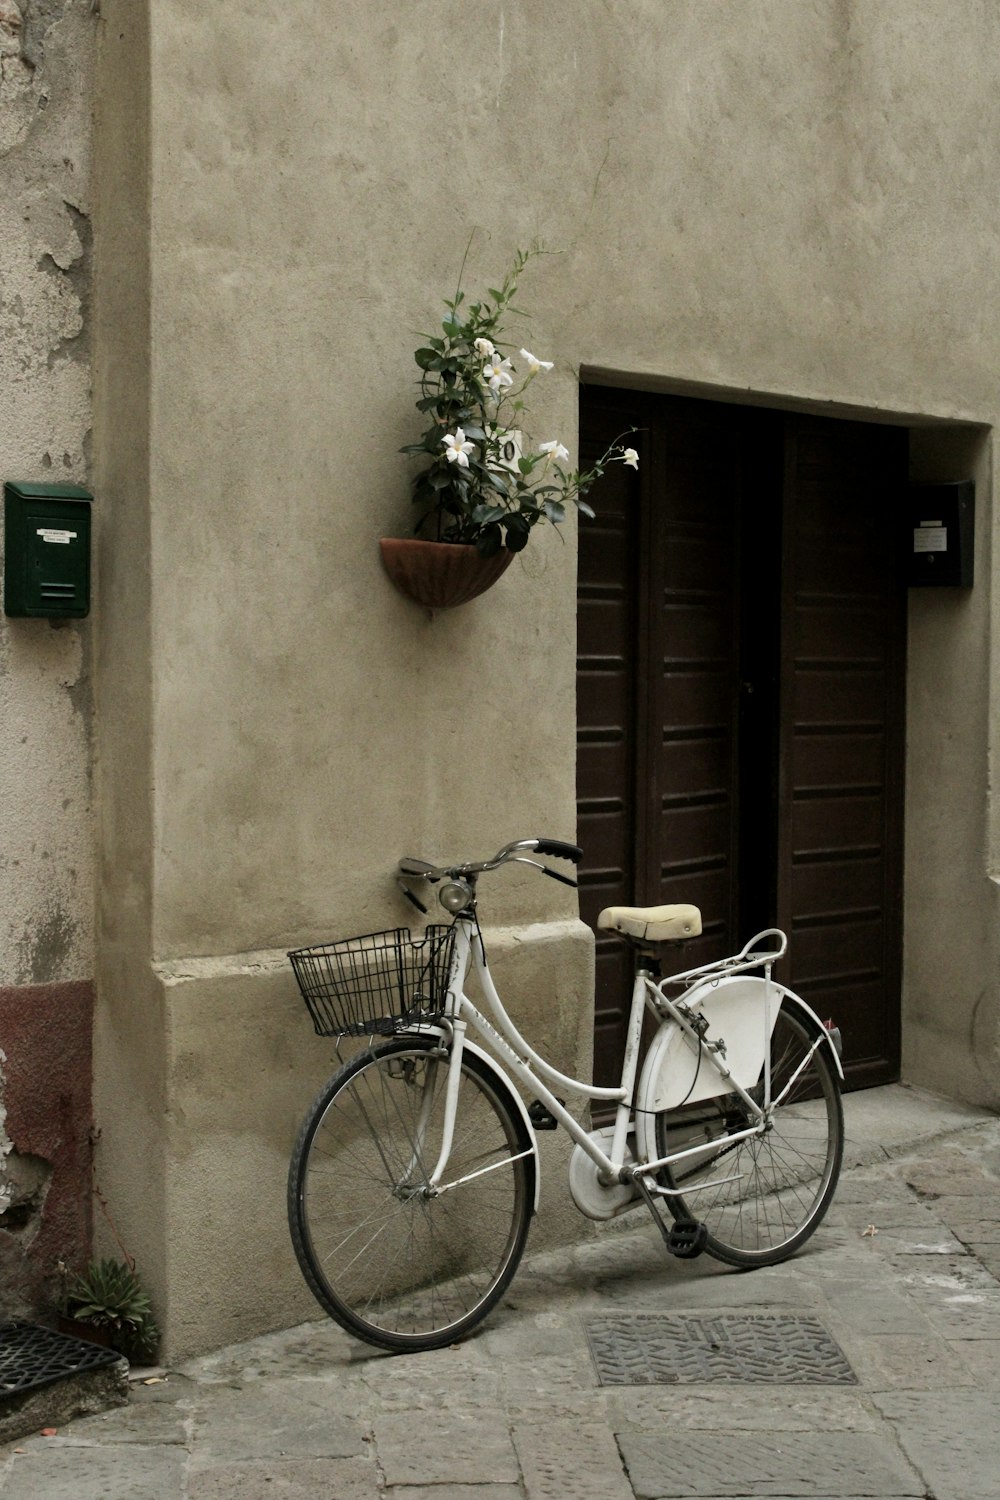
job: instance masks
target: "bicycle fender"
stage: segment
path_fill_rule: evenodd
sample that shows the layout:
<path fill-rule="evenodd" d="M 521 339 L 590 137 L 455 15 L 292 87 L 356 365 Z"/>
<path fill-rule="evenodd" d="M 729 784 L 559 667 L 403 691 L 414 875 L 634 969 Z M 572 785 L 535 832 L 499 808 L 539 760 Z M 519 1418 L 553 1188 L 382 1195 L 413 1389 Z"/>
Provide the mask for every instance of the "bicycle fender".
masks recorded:
<path fill-rule="evenodd" d="M 510 1081 L 505 1073 L 493 1057 L 477 1044 L 466 1039 L 463 1045 L 463 1051 L 470 1051 L 488 1067 L 506 1091 L 517 1108 L 526 1129 L 534 1158 L 535 1168 L 535 1186 L 533 1212 L 537 1212 L 539 1202 L 541 1177 L 539 1151 L 536 1134 L 525 1103 L 520 1094 Z"/>
<path fill-rule="evenodd" d="M 765 980 L 749 975 L 737 975 L 699 988 L 687 1000 L 692 1009 L 703 1011 L 709 1019 L 709 1038 L 722 1034 L 727 1046 L 726 1065 L 745 1088 L 753 1088 L 763 1064 L 763 1027 L 760 1018 Z M 677 1023 L 666 1019 L 649 1047 L 636 1093 L 636 1134 L 640 1160 L 654 1161 L 658 1154 L 654 1120 L 658 1113 L 681 1102 L 694 1080 L 694 1056 Z M 798 994 L 771 980 L 772 1027 L 783 1005 L 791 1005 L 827 1046 L 840 1080 L 845 1074 L 833 1040 L 819 1016 Z M 727 986 L 726 999 L 737 1003 L 758 1039 L 738 1055 L 722 1022 L 734 1019 L 735 1009 L 727 1020 L 723 1013 L 729 1006 L 708 1003 Z M 699 1076 L 703 1088 L 691 1094 L 691 1098 L 711 1098 L 727 1092 L 727 1082 L 703 1058 Z M 672 1084 L 668 1072 L 664 1086 L 664 1070 L 669 1070 L 675 1061 L 681 1062 Z"/>
<path fill-rule="evenodd" d="M 523 1122 L 530 1143 L 535 1165 L 535 1182 L 533 1212 L 537 1212 L 539 1202 L 541 1177 L 539 1152 L 536 1134 L 530 1118 L 526 1104 L 501 1067 L 491 1055 L 475 1043 L 467 1039 L 463 1042 L 463 1052 L 473 1053 L 489 1070 L 515 1106 Z M 420 1029 L 420 1035 L 434 1035 L 443 1038 L 445 1033 L 432 1025 Z"/>
<path fill-rule="evenodd" d="M 741 974 L 699 984 L 684 1001 L 690 1010 L 704 1017 L 708 1024 L 707 1040 L 723 1039 L 726 1051 L 718 1053 L 719 1060 L 740 1086 L 748 1089 L 756 1083 L 763 1066 L 766 1040 L 763 1027 L 764 979 Z M 655 1114 L 685 1104 L 721 1096 L 732 1089 L 729 1081 L 709 1057 L 698 1054 L 678 1023 L 668 1018 L 658 1030 L 642 1070 L 637 1101 L 641 1109 Z M 781 999 L 772 983 L 771 996 L 771 1029 L 780 1009 Z"/>
<path fill-rule="evenodd" d="M 812 1023 L 826 1042 L 839 1079 L 842 1083 L 845 1077 L 841 1059 L 828 1029 L 816 1013 L 799 995 L 783 986 L 776 983 L 775 987 L 785 1000 L 792 1002 Z"/>
<path fill-rule="evenodd" d="M 708 1040 L 721 1036 L 727 1046 L 723 1062 L 738 1084 L 751 1089 L 759 1076 L 764 1057 L 763 1010 L 765 983 L 763 977 L 742 975 L 700 984 L 686 999 L 691 1009 L 704 1015 L 709 1023 Z M 697 1058 L 677 1022 L 667 1019 L 659 1029 L 651 1045 L 640 1076 L 637 1099 L 641 1120 L 678 1105 L 716 1097 L 729 1091 L 728 1082 L 708 1058 Z M 845 1075 L 830 1034 L 813 1010 L 795 993 L 772 980 L 771 987 L 771 1029 L 783 1004 L 793 1006 L 828 1046 L 840 1080 Z"/>

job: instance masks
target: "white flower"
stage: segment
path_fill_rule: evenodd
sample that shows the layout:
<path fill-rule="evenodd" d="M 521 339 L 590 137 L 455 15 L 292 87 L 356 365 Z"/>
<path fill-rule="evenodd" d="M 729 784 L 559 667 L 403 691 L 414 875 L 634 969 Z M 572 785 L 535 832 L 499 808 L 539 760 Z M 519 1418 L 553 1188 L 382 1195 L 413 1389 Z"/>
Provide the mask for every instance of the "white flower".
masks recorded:
<path fill-rule="evenodd" d="M 508 373 L 511 367 L 509 359 L 503 358 L 494 353 L 485 366 L 482 373 L 482 377 L 496 394 L 504 387 L 510 387 L 513 383 L 513 377 Z"/>
<path fill-rule="evenodd" d="M 495 352 L 495 347 L 489 339 L 481 337 L 474 340 L 474 349 L 484 358 L 492 358 Z"/>
<path fill-rule="evenodd" d="M 457 462 L 460 467 L 469 467 L 468 454 L 474 451 L 474 444 L 466 440 L 464 430 L 458 426 L 454 434 L 447 434 L 442 440 L 446 448 L 446 457 L 449 462 Z"/>
<path fill-rule="evenodd" d="M 549 371 L 554 367 L 553 362 L 539 359 L 523 347 L 520 351 L 520 356 L 527 364 L 531 375 L 537 374 L 540 370 Z"/>
<path fill-rule="evenodd" d="M 540 444 L 539 451 L 548 454 L 558 461 L 565 461 L 569 459 L 569 451 L 561 443 L 556 440 Z"/>
<path fill-rule="evenodd" d="M 633 448 L 628 448 L 624 450 L 623 457 L 624 464 L 637 470 L 639 458 L 638 452 Z"/>

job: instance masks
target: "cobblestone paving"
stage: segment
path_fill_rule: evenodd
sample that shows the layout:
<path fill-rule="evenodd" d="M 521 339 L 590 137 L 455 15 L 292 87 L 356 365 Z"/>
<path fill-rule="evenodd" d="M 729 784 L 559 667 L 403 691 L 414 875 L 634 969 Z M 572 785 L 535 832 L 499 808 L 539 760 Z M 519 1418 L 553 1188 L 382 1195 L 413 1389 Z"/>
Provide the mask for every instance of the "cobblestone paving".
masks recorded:
<path fill-rule="evenodd" d="M 890 1158 L 860 1127 L 833 1209 L 813 1241 L 786 1266 L 739 1274 L 705 1257 L 689 1264 L 666 1259 L 653 1226 L 633 1217 L 576 1246 L 527 1258 L 507 1299 L 475 1337 L 458 1347 L 394 1360 L 361 1347 L 327 1320 L 272 1335 L 189 1362 L 150 1385 L 133 1382 L 130 1405 L 0 1448 L 0 1500 L 489 1500 L 748 1500 L 753 1497 L 793 1500 L 999 1500 L 1000 1481 L 1000 1121 L 919 1100 L 927 1139 Z M 600 1386 L 587 1338 L 594 1321 L 645 1313 L 806 1318 L 835 1338 L 859 1381 L 851 1386 L 728 1382 Z M 882 1090 L 887 1111 L 913 1109 L 913 1094 Z M 848 1129 L 862 1107 L 847 1099 Z"/>

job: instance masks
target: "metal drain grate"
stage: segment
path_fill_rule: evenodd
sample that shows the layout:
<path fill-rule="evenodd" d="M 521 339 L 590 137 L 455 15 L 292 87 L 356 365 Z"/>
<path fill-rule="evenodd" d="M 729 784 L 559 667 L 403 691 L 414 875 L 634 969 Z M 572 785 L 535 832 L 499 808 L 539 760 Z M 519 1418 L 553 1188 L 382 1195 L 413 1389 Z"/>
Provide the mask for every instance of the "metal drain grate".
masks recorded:
<path fill-rule="evenodd" d="M 0 1398 L 27 1391 L 62 1378 L 113 1365 L 121 1359 L 120 1355 L 109 1349 L 35 1325 L 23 1322 L 0 1322 Z"/>
<path fill-rule="evenodd" d="M 858 1380 L 838 1344 L 815 1317 L 787 1314 L 637 1315 L 605 1316 L 590 1323 L 586 1332 L 601 1385 L 679 1384 L 721 1382 L 764 1384 L 855 1385 Z"/>

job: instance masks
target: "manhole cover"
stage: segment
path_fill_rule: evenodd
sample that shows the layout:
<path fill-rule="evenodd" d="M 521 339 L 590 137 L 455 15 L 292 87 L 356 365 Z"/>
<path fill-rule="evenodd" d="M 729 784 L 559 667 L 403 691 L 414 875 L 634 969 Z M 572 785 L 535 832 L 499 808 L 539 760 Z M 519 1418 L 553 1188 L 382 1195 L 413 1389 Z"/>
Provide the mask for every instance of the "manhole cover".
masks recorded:
<path fill-rule="evenodd" d="M 32 1389 L 65 1377 L 113 1365 L 122 1357 L 116 1352 L 40 1326 L 21 1322 L 0 1323 L 0 1398 Z"/>
<path fill-rule="evenodd" d="M 600 1383 L 629 1385 L 724 1382 L 763 1384 L 857 1385 L 857 1379 L 838 1344 L 815 1317 L 786 1314 L 639 1315 L 606 1316 L 589 1323 L 587 1333 Z"/>

